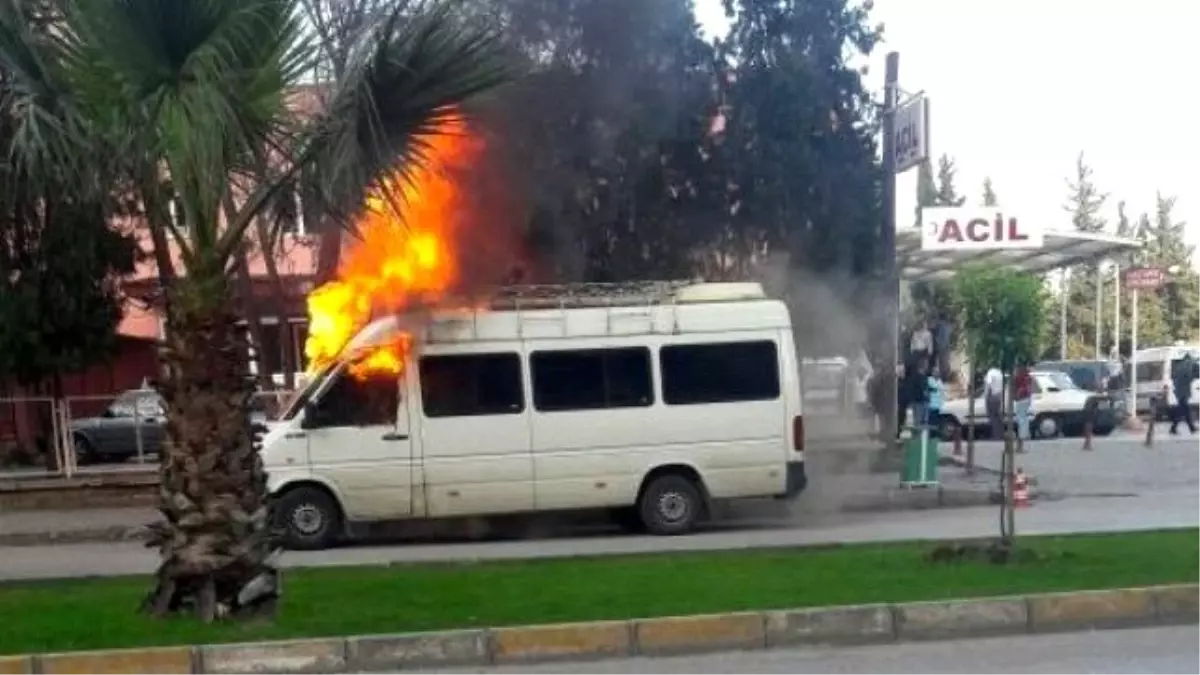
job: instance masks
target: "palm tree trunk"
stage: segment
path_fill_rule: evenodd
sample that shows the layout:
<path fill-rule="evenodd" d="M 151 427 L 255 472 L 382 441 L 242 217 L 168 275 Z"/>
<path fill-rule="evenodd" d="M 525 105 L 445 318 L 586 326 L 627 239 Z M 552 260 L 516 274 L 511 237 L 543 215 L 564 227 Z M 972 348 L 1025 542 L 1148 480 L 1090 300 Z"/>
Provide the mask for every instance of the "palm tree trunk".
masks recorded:
<path fill-rule="evenodd" d="M 156 587 L 145 600 L 144 609 L 157 616 L 190 611 L 205 621 L 273 608 L 279 581 L 270 560 L 274 546 L 270 535 L 265 472 L 256 445 L 249 412 L 253 386 L 247 371 L 247 344 L 233 308 L 226 303 L 228 279 L 218 269 L 214 274 L 191 270 L 168 291 L 168 330 L 163 358 L 168 372 L 161 391 L 167 407 L 166 436 L 160 472 L 160 510 L 165 520 L 153 526 L 150 546 L 159 548 L 161 558 Z"/>

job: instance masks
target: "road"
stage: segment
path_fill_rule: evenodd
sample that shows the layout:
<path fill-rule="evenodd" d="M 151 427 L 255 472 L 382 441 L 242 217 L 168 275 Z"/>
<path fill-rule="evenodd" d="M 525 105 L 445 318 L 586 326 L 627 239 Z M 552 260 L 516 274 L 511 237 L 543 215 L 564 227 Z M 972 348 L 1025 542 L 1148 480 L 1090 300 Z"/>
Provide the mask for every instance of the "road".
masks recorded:
<path fill-rule="evenodd" d="M 661 658 L 635 658 L 593 662 L 526 665 L 440 672 L 483 673 L 1053 673 L 1192 673 L 1200 671 L 1196 626 L 1185 626 L 1021 636 L 938 642 L 919 642 L 851 648 L 814 648 L 769 650 Z"/>
<path fill-rule="evenodd" d="M 689 536 L 671 538 L 618 535 L 577 536 L 526 540 L 377 546 L 350 546 L 326 551 L 285 553 L 282 564 L 291 567 L 522 558 L 790 546 L 812 544 L 988 536 L 996 533 L 997 510 L 993 507 L 819 516 L 809 520 L 773 519 L 737 522 Z M 1097 532 L 1197 526 L 1200 522 L 1196 492 L 1182 491 L 1157 493 L 1152 497 L 1085 497 L 1041 503 L 1018 512 L 1017 525 L 1020 534 L 1050 534 L 1093 531 Z M 26 579 L 140 574 L 153 572 L 157 554 L 136 543 L 0 547 L 0 579 Z"/>

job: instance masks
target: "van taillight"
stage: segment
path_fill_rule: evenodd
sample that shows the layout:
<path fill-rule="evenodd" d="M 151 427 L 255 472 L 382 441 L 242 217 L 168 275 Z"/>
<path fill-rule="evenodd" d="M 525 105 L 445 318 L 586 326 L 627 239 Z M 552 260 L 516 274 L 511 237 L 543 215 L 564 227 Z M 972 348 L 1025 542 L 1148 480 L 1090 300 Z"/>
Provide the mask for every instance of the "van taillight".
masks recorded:
<path fill-rule="evenodd" d="M 793 426 L 792 430 L 793 436 L 793 447 L 795 451 L 804 451 L 804 430 L 803 415 L 798 415 L 793 418 Z"/>

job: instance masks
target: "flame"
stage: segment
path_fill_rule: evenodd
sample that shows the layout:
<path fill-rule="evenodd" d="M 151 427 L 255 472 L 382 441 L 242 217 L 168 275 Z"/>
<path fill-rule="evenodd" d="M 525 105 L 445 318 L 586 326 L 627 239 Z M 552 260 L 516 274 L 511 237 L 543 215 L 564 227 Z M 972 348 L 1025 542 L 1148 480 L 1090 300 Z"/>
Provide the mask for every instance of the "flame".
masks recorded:
<path fill-rule="evenodd" d="M 307 298 L 310 325 L 305 347 L 310 375 L 340 357 L 350 340 L 379 313 L 395 314 L 418 305 L 432 305 L 444 299 L 459 277 L 453 245 L 458 225 L 466 209 L 465 195 L 452 174 L 456 170 L 469 167 L 483 147 L 478 138 L 470 134 L 464 120 L 456 117 L 443 124 L 438 131 L 421 138 L 426 161 L 406 172 L 394 171 L 371 191 L 357 226 L 360 237 L 343 250 L 336 278 L 312 291 Z M 396 375 L 402 372 L 407 354 L 412 348 L 412 336 L 405 334 L 388 344 L 374 348 L 365 353 L 352 355 L 351 374 L 360 377 L 378 374 Z"/>

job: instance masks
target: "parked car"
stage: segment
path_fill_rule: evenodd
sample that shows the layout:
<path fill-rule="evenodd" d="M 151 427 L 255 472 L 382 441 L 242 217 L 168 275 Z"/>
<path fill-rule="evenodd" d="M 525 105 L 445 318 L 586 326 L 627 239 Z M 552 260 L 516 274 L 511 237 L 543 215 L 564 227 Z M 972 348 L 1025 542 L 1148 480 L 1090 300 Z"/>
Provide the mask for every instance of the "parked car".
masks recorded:
<path fill-rule="evenodd" d="M 1031 433 L 1035 438 L 1048 438 L 1081 433 L 1088 414 L 1088 405 L 1094 401 L 1096 420 L 1092 431 L 1097 435 L 1108 435 L 1120 423 L 1116 403 L 1119 398 L 1107 393 L 1090 392 L 1081 388 L 1065 373 L 1054 370 L 1032 372 Z M 976 428 L 977 435 L 988 432 L 988 421 L 985 402 L 980 391 L 976 391 L 974 416 L 969 416 L 969 399 L 964 397 L 950 400 L 944 403 L 939 421 L 941 437 L 951 441 L 958 429 L 964 429 L 970 424 Z"/>
<path fill-rule="evenodd" d="M 1128 394 L 1130 382 L 1121 361 L 1100 359 L 1089 360 L 1063 360 L 1039 362 L 1033 369 L 1040 371 L 1056 371 L 1064 373 L 1080 388 L 1087 391 L 1110 394 L 1113 399 L 1113 404 L 1119 418 L 1123 420 L 1133 406 Z"/>
<path fill-rule="evenodd" d="M 122 462 L 139 455 L 139 443 L 142 456 L 157 454 L 161 451 L 164 432 L 163 424 L 165 411 L 160 395 L 152 389 L 137 389 L 124 391 L 97 417 L 74 419 L 71 423 L 72 441 L 78 463 Z"/>

